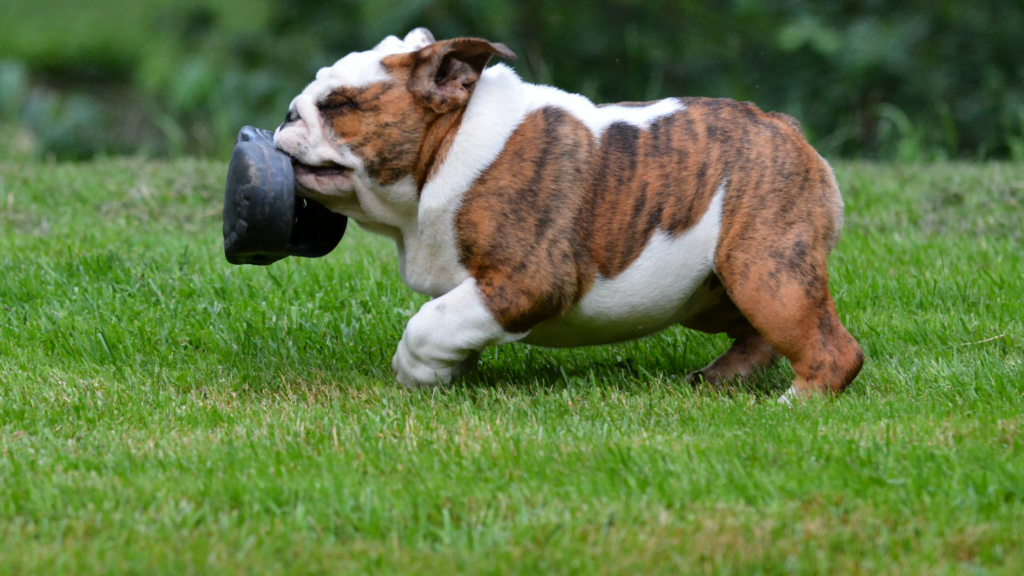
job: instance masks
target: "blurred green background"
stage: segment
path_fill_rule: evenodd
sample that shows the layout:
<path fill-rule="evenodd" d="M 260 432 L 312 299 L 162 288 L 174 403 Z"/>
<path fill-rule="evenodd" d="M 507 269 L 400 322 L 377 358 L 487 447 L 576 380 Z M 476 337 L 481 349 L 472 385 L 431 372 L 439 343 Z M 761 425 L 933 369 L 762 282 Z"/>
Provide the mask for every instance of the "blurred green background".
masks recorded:
<path fill-rule="evenodd" d="M 504 42 L 521 56 L 514 66 L 526 80 L 553 84 L 600 101 L 645 100 L 674 95 L 718 96 L 753 101 L 763 109 L 786 112 L 800 119 L 811 141 L 824 155 L 912 162 L 951 158 L 1024 160 L 1024 2 L 1019 0 L 701 1 L 377 0 L 4 0 L 0 5 L 0 159 L 79 159 L 112 154 L 228 156 L 237 128 L 248 123 L 270 128 L 280 123 L 289 100 L 323 67 L 350 51 L 369 48 L 389 33 L 400 35 L 417 26 L 428 26 L 438 38 L 473 35 Z"/>

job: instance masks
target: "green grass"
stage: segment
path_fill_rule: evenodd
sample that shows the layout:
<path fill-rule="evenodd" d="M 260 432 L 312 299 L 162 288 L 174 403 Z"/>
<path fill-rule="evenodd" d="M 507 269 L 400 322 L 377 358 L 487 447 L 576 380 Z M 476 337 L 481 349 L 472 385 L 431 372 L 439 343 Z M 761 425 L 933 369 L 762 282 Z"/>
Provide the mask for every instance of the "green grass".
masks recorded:
<path fill-rule="evenodd" d="M 847 228 L 832 261 L 832 287 L 842 319 L 867 350 L 866 368 L 845 397 L 785 408 L 773 401 L 793 377 L 785 362 L 728 394 L 682 385 L 680 377 L 710 361 L 727 346 L 726 339 L 677 329 L 625 345 L 560 352 L 517 345 L 487 351 L 479 371 L 440 393 L 410 393 L 391 381 L 390 359 L 405 322 L 424 300 L 401 286 L 388 242 L 353 229 L 336 252 L 322 260 L 289 259 L 265 269 L 230 267 L 220 252 L 221 163 L 103 160 L 87 164 L 0 164 L 0 573 L 10 574 L 636 573 L 704 573 L 1019 574 L 1024 572 L 1024 436 L 1024 327 L 1020 316 L 1024 291 L 1024 166 L 952 164 L 903 167 L 840 165 L 837 172 L 847 200 Z"/>

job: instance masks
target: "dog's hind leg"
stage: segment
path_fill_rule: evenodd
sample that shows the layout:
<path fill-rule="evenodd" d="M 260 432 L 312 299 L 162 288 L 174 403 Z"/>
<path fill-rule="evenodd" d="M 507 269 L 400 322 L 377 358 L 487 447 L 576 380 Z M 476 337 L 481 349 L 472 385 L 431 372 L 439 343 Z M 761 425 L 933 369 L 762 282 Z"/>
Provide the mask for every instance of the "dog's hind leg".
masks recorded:
<path fill-rule="evenodd" d="M 861 347 L 839 320 L 828 286 L 827 257 L 837 243 L 843 220 L 843 204 L 834 175 L 826 162 L 804 143 L 794 147 L 781 137 L 771 146 L 766 145 L 744 170 L 731 177 L 723 206 L 722 223 L 715 255 L 715 271 L 731 300 L 750 324 L 774 350 L 789 359 L 796 375 L 792 388 L 783 399 L 814 394 L 835 394 L 845 389 L 860 371 L 864 358 Z"/>
<path fill-rule="evenodd" d="M 716 265 L 717 272 L 730 298 L 749 323 L 773 349 L 790 360 L 796 376 L 792 389 L 786 396 L 841 392 L 856 377 L 863 363 L 863 354 L 860 346 L 841 323 L 828 288 L 827 255 L 830 246 L 808 226 L 796 226 L 780 237 L 772 238 L 767 234 L 745 234 L 726 240 L 726 246 L 720 245 Z"/>
<path fill-rule="evenodd" d="M 697 385 L 702 380 L 710 384 L 714 385 L 734 380 L 742 380 L 750 377 L 755 371 L 767 369 L 773 365 L 780 356 L 758 332 L 750 328 L 739 334 L 730 332 L 730 336 L 734 338 L 734 342 L 728 350 L 703 369 L 694 372 L 687 376 L 687 381 L 692 385 Z"/>
<path fill-rule="evenodd" d="M 717 301 L 696 315 L 682 322 L 683 327 L 711 334 L 726 333 L 733 341 L 731 347 L 709 365 L 688 375 L 686 381 L 692 385 L 697 385 L 702 381 L 714 385 L 734 380 L 742 380 L 748 378 L 757 371 L 769 368 L 781 357 L 750 324 L 725 292 L 722 283 L 716 275 L 712 275 L 705 283 L 709 292 Z"/>

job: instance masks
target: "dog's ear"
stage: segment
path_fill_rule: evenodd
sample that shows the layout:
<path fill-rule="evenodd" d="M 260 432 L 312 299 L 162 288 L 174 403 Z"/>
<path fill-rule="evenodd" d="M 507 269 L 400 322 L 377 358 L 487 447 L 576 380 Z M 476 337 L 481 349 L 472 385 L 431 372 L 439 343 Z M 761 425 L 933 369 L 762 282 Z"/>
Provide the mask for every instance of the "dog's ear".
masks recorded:
<path fill-rule="evenodd" d="M 424 27 L 420 27 L 411 31 L 404 37 L 403 42 L 408 46 L 414 49 L 418 50 L 428 45 L 437 42 L 430 30 Z"/>
<path fill-rule="evenodd" d="M 409 89 L 420 104 L 432 109 L 439 114 L 449 112 L 467 104 L 475 85 L 488 61 L 495 54 L 507 59 L 515 60 L 516 55 L 503 44 L 476 38 L 459 38 L 432 43 L 414 53 L 413 68 L 409 83 Z"/>

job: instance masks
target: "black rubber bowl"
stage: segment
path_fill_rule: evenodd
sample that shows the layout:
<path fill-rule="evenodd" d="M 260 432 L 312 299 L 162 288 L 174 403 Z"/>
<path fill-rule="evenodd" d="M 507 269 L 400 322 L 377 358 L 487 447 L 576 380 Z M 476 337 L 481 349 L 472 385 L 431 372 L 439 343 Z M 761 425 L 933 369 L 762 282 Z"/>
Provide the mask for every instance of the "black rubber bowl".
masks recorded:
<path fill-rule="evenodd" d="M 224 254 L 231 264 L 267 265 L 289 256 L 316 258 L 330 253 L 339 243 L 347 227 L 347 217 L 332 212 L 318 202 L 295 196 L 294 173 L 290 157 L 275 147 L 272 132 L 246 126 L 239 133 L 229 166 L 226 182 L 223 216 Z"/>

